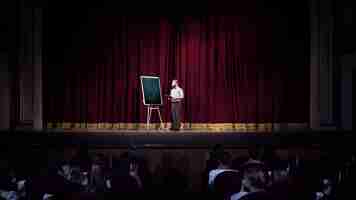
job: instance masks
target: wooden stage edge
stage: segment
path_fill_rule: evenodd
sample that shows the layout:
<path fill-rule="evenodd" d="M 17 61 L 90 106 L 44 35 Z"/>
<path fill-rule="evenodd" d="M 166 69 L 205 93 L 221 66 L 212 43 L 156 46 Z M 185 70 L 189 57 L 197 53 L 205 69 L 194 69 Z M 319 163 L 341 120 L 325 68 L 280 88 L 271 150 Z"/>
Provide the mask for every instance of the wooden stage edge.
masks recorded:
<path fill-rule="evenodd" d="M 254 131 L 250 131 L 222 130 L 224 131 L 208 130 L 204 129 L 198 130 L 182 129 L 178 131 L 174 131 L 167 129 L 149 129 L 151 130 L 143 129 L 133 130 L 128 129 L 126 130 L 122 129 L 118 130 L 96 129 L 97 130 L 89 129 L 64 129 L 62 130 L 48 130 L 48 131 L 53 133 L 76 134 L 99 135 L 154 135 L 161 136 L 184 135 L 215 135 L 238 134 L 249 134 L 253 133 L 253 134 L 257 133 L 261 135 L 270 135 L 271 133 L 272 132 L 262 131 L 258 132 Z"/>
<path fill-rule="evenodd" d="M 84 128 L 72 129 L 51 129 L 39 130 L 29 129 L 3 130 L 0 136 L 0 144 L 9 147 L 28 146 L 32 146 L 48 148 L 61 148 L 67 146 L 76 146 L 82 144 L 88 144 L 90 148 L 109 149 L 124 149 L 130 146 L 134 146 L 144 149 L 186 149 L 190 148 L 199 149 L 205 149 L 210 148 L 216 144 L 222 144 L 231 148 L 245 148 L 251 144 L 268 145 L 285 148 L 296 147 L 311 148 L 318 148 L 321 146 L 337 150 L 336 145 L 342 144 L 342 148 L 355 148 L 354 142 L 356 137 L 349 131 L 316 131 L 307 129 L 301 130 L 288 129 L 283 131 L 265 132 L 248 131 L 248 132 L 225 131 L 203 130 L 191 130 L 185 129 L 178 131 L 146 129 L 132 130 L 96 129 L 82 129 Z"/>
<path fill-rule="evenodd" d="M 151 123 L 148 129 L 147 123 L 76 123 L 61 122 L 57 123 L 47 123 L 46 126 L 47 130 L 67 132 L 73 132 L 71 133 L 80 132 L 95 133 L 99 132 L 106 133 L 115 133 L 119 134 L 121 133 L 140 134 L 149 132 L 150 133 L 171 133 L 168 127 L 171 127 L 171 123 L 165 123 L 161 124 L 157 123 Z M 287 130 L 304 130 L 309 127 L 307 123 L 182 123 L 181 130 L 178 132 L 185 133 L 244 133 L 249 132 L 268 133 L 276 131 Z"/>

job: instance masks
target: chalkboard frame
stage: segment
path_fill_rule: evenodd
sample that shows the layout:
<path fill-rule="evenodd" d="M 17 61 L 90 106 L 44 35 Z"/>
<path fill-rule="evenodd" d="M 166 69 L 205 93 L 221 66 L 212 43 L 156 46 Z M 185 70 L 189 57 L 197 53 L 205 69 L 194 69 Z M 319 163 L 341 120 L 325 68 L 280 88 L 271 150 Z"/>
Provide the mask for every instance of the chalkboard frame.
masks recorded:
<path fill-rule="evenodd" d="M 140 78 L 142 93 L 143 100 L 143 104 L 146 106 L 159 106 L 163 105 L 162 91 L 161 88 L 160 78 L 159 76 L 155 76 L 141 75 Z M 160 104 L 150 104 L 146 103 L 145 96 L 144 88 L 143 83 L 143 79 L 146 79 L 144 78 L 154 79 L 158 79 L 159 85 L 160 100 Z"/>

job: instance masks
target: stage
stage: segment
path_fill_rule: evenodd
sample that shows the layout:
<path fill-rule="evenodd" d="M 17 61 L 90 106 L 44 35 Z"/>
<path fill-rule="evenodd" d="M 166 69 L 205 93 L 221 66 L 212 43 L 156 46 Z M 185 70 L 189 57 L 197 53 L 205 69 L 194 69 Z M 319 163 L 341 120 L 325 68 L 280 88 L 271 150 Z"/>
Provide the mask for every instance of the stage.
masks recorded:
<path fill-rule="evenodd" d="M 82 144 L 87 144 L 90 148 L 119 149 L 127 148 L 131 146 L 144 149 L 148 148 L 171 149 L 192 148 L 205 149 L 210 148 L 216 144 L 222 144 L 230 148 L 245 148 L 250 145 L 268 145 L 280 148 L 288 148 L 297 146 L 305 148 L 318 148 L 322 146 L 328 147 L 343 143 L 343 147 L 353 147 L 354 137 L 351 132 L 341 131 L 311 131 L 307 129 L 296 131 L 260 132 L 218 132 L 210 131 L 188 130 L 173 131 L 167 130 L 89 130 L 78 129 L 64 130 L 54 129 L 38 131 L 34 130 L 19 129 L 11 131 L 2 131 L 0 143 L 4 146 L 13 146 L 13 144 L 29 146 L 43 146 L 50 148 L 69 146 L 76 146 Z"/>

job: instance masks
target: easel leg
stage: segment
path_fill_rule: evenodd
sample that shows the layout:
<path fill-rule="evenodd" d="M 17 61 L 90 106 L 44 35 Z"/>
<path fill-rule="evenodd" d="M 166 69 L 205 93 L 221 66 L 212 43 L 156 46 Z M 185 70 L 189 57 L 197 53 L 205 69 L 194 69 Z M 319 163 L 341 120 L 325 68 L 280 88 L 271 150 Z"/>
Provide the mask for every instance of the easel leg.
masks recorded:
<path fill-rule="evenodd" d="M 147 118 L 146 129 L 148 130 L 149 129 L 149 125 L 151 116 L 151 109 L 152 108 L 148 107 L 147 114 Z"/>
<path fill-rule="evenodd" d="M 164 128 L 163 122 L 160 112 L 159 108 L 158 110 L 157 108 L 158 112 L 158 113 L 160 120 L 161 123 L 160 126 L 161 129 Z"/>

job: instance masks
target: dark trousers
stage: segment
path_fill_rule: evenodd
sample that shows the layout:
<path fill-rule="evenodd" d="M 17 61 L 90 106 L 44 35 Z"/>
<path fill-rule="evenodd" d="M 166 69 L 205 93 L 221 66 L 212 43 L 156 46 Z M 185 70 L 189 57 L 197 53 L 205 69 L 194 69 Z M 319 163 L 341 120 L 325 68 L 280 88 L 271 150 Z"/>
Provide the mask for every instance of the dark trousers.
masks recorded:
<path fill-rule="evenodd" d="M 177 130 L 180 129 L 180 115 L 181 103 L 179 102 L 173 102 L 171 107 L 172 111 L 171 109 L 172 117 L 172 125 L 171 129 Z"/>

